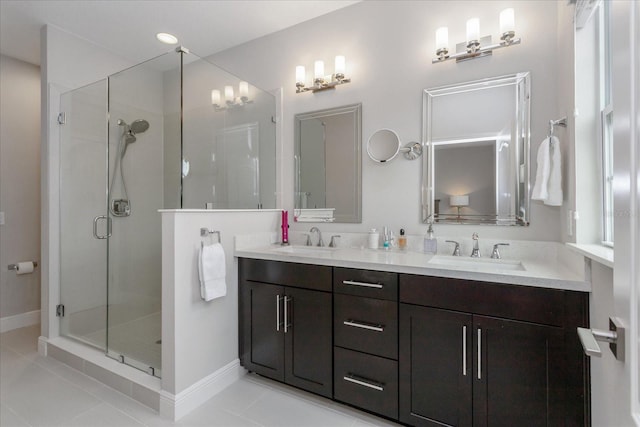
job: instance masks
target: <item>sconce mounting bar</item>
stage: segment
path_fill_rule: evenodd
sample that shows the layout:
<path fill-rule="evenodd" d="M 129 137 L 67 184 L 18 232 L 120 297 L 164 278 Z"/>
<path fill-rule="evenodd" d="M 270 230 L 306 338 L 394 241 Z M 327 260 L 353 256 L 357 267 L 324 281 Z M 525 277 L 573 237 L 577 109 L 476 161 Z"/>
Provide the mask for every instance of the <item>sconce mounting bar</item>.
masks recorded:
<path fill-rule="evenodd" d="M 508 41 L 502 41 L 491 45 L 491 36 L 486 36 L 481 38 L 480 43 L 480 47 L 476 50 L 472 52 L 467 51 L 467 43 L 460 43 L 456 45 L 457 53 L 449 55 L 443 54 L 433 59 L 432 63 L 438 63 L 454 59 L 458 62 L 477 58 L 489 55 L 491 55 L 493 50 L 494 50 L 522 43 L 520 38 L 512 39 Z M 490 44 L 483 46 L 486 43 Z"/>

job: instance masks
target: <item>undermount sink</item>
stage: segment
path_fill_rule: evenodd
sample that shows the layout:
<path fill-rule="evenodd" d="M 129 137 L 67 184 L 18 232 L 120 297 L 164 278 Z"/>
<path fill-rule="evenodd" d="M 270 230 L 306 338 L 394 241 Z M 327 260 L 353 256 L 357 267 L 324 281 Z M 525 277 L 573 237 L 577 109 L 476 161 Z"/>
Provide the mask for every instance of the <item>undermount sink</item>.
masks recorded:
<path fill-rule="evenodd" d="M 476 258 L 453 256 L 439 255 L 435 255 L 428 261 L 428 265 L 436 266 L 457 267 L 467 269 L 488 271 L 497 270 L 522 271 L 526 270 L 522 262 L 514 260 L 509 260 L 485 258 Z"/>
<path fill-rule="evenodd" d="M 316 255 L 333 253 L 340 248 L 327 247 L 309 246 L 284 246 L 279 248 L 273 249 L 274 252 L 289 254 L 293 255 L 297 254 L 308 255 Z"/>

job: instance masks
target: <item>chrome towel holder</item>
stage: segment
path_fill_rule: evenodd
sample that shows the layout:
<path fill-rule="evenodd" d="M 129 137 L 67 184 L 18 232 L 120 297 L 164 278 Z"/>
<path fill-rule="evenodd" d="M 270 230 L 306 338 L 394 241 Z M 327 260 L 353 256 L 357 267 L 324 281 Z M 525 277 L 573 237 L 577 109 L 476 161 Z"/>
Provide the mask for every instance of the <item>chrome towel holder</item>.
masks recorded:
<path fill-rule="evenodd" d="M 214 234 L 217 235 L 218 243 L 221 243 L 221 235 L 220 231 L 216 230 L 210 230 L 207 228 L 200 228 L 200 236 L 203 237 L 208 237 Z M 201 247 L 203 247 L 205 243 L 201 241 Z"/>
<path fill-rule="evenodd" d="M 548 136 L 550 137 L 554 135 L 554 130 L 556 126 L 567 127 L 567 117 L 563 117 L 563 118 L 556 120 L 549 120 L 549 134 Z"/>

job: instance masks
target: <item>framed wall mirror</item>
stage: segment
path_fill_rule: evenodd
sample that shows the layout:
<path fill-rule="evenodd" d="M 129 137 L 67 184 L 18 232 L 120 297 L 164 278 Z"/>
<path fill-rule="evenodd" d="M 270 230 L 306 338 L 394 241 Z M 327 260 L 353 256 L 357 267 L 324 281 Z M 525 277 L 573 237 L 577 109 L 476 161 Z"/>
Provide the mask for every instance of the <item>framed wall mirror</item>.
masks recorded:
<path fill-rule="evenodd" d="M 295 214 L 298 221 L 321 222 L 360 223 L 362 219 L 361 174 L 362 157 L 361 152 L 361 125 L 362 107 L 360 103 L 345 106 L 299 114 L 295 116 L 294 154 L 295 162 Z"/>
<path fill-rule="evenodd" d="M 530 113 L 530 76 L 527 72 L 423 90 L 423 137 L 427 155 L 423 157 L 422 190 L 422 220 L 444 223 L 463 224 L 529 225 Z"/>

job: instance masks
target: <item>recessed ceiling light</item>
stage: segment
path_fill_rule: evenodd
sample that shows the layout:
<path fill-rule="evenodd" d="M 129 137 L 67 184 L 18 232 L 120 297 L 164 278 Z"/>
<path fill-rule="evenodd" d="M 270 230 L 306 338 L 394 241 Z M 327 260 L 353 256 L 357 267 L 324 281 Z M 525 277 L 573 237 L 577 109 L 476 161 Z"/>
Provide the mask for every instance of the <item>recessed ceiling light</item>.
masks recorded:
<path fill-rule="evenodd" d="M 178 41 L 177 37 L 171 34 L 167 33 L 158 33 L 156 36 L 157 39 L 162 42 L 168 44 L 176 44 Z"/>

